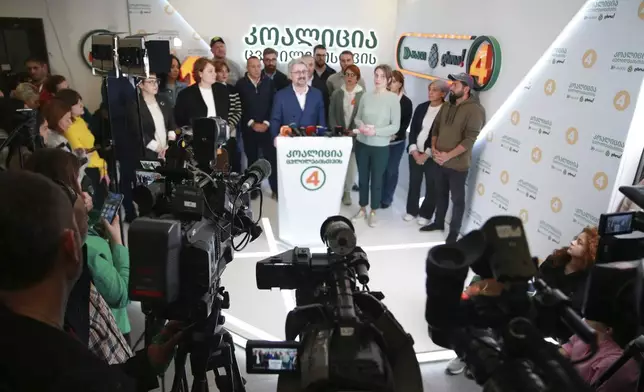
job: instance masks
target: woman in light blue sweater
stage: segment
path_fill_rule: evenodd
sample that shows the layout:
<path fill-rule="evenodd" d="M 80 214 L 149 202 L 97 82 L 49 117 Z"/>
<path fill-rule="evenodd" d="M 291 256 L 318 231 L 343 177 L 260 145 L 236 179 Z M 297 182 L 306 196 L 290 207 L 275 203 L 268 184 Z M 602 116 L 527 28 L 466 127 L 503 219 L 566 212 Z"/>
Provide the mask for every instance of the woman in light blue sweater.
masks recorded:
<path fill-rule="evenodd" d="M 392 69 L 387 65 L 380 65 L 375 69 L 374 76 L 375 91 L 363 94 L 355 119 L 355 123 L 358 127 L 359 133 L 356 138 L 355 151 L 359 177 L 359 201 L 360 209 L 353 219 L 353 221 L 366 218 L 370 227 L 375 227 L 377 223 L 376 210 L 380 208 L 384 173 L 387 167 L 389 152 L 389 144 L 392 136 L 399 130 L 401 118 L 401 110 L 398 96 L 387 89 L 392 80 Z M 366 206 L 371 204 L 371 210 L 367 217 Z M 369 204 L 369 194 L 371 194 L 371 201 Z"/>

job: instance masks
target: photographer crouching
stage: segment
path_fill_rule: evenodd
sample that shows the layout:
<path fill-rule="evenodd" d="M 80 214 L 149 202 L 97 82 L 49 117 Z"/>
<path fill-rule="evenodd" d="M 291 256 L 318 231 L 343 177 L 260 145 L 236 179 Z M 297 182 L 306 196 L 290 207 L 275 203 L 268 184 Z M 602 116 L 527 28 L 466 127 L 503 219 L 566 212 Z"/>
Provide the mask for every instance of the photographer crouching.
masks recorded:
<path fill-rule="evenodd" d="M 121 365 L 110 366 L 88 350 L 87 331 L 73 329 L 68 321 L 68 313 L 75 310 L 78 318 L 88 317 L 88 308 L 70 309 L 68 305 L 69 298 L 83 272 L 84 256 L 83 245 L 87 232 L 87 214 L 83 199 L 70 187 L 62 183 L 56 183 L 40 175 L 26 172 L 2 172 L 0 176 L 0 245 L 2 249 L 0 256 L 0 322 L 3 326 L 3 333 L 0 337 L 0 349 L 3 354 L 0 360 L 0 390 L 36 391 L 144 391 L 157 387 L 156 376 L 171 361 L 174 349 L 181 335 L 177 324 L 169 323 L 149 347 Z"/>

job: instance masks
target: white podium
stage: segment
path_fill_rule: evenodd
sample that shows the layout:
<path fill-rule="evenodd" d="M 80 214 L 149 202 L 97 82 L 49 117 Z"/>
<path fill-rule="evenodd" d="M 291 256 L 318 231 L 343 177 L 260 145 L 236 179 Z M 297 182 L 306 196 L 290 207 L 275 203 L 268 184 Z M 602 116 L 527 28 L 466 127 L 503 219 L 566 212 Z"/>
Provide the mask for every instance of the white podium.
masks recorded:
<path fill-rule="evenodd" d="M 276 142 L 279 202 L 278 208 L 279 224 L 279 238 L 291 246 L 321 246 L 320 227 L 324 220 L 330 216 L 339 214 L 345 178 L 353 144 L 351 137 L 278 137 Z"/>

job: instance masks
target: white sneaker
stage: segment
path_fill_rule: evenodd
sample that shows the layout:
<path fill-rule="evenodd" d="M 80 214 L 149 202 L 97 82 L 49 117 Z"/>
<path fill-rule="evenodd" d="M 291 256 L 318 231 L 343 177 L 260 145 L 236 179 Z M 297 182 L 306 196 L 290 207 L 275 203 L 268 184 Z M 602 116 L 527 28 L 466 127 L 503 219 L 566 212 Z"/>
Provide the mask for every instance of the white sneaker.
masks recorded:
<path fill-rule="evenodd" d="M 409 214 L 405 214 L 403 218 L 403 220 L 407 222 L 412 221 L 415 217 L 413 215 Z"/>
<path fill-rule="evenodd" d="M 373 228 L 377 226 L 377 218 L 376 213 L 375 211 L 371 211 L 368 218 L 368 225 Z"/>
<path fill-rule="evenodd" d="M 344 192 L 342 199 L 342 203 L 346 206 L 348 206 L 352 205 L 352 201 L 351 194 L 350 192 Z"/>
<path fill-rule="evenodd" d="M 423 226 L 427 226 L 425 225 L 429 224 L 429 220 L 425 218 L 419 217 L 418 217 L 417 221 L 418 225 Z"/>
<path fill-rule="evenodd" d="M 451 375 L 456 375 L 461 373 L 465 370 L 466 364 L 462 359 L 457 357 L 457 358 L 452 359 L 448 364 L 445 370 L 446 374 Z"/>
<path fill-rule="evenodd" d="M 366 217 L 366 211 L 365 209 L 360 209 L 351 219 L 352 221 L 356 221 L 367 218 Z"/>

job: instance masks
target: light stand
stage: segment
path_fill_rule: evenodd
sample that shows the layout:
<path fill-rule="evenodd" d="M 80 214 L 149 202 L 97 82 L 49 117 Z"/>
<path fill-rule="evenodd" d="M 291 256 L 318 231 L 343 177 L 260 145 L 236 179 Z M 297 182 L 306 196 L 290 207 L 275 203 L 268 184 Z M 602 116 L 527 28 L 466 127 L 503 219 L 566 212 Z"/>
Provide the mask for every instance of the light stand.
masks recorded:
<path fill-rule="evenodd" d="M 9 149 L 11 143 L 20 132 L 26 127 L 30 125 L 35 126 L 34 122 L 35 118 L 31 116 L 25 120 L 15 128 L 9 133 L 7 138 L 0 145 L 0 151 L 2 151 L 5 147 L 9 146 Z M 17 150 L 19 157 L 20 168 L 24 168 L 24 160 L 22 150 L 19 145 Z M 33 138 L 31 139 L 32 145 L 32 150 L 34 149 L 35 145 Z"/>

